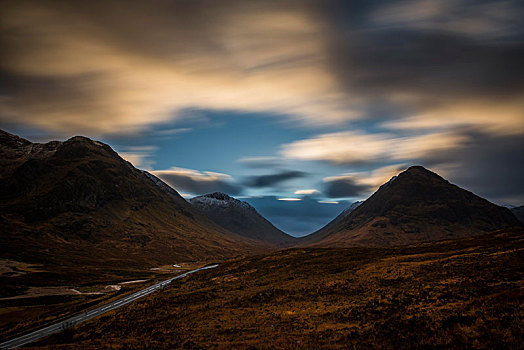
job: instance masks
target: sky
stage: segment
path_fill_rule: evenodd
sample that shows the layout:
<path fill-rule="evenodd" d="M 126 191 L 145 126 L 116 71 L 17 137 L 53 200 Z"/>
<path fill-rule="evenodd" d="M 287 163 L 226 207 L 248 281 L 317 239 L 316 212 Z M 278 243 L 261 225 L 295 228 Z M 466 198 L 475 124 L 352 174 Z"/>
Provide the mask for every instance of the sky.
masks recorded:
<path fill-rule="evenodd" d="M 141 1 L 48 1 L 0 0 L 0 128 L 39 143 L 81 135 L 106 142 L 137 167 L 157 175 L 187 198 L 219 190 L 250 203 L 278 227 L 291 234 L 301 236 L 319 229 L 354 201 L 367 198 L 377 187 L 410 165 L 422 165 L 442 175 L 446 179 L 500 205 L 523 205 L 524 201 L 524 28 L 520 22 L 524 14 L 523 1 L 447 0 L 277 1 L 163 0 Z"/>

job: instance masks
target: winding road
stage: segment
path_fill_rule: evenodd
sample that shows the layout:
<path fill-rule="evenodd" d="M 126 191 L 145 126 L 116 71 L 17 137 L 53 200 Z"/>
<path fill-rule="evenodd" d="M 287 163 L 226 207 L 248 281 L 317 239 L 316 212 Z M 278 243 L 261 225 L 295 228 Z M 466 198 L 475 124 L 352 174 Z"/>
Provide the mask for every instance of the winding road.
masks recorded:
<path fill-rule="evenodd" d="M 173 281 L 179 279 L 196 272 L 208 269 L 216 268 L 219 265 L 215 264 L 189 271 L 182 274 L 156 284 L 127 296 L 123 298 L 82 313 L 62 321 L 37 330 L 19 337 L 0 343 L 0 349 L 10 349 L 19 347 L 30 343 L 42 338 L 61 331 L 100 315 L 130 303 L 157 290 L 162 289 L 168 285 Z"/>

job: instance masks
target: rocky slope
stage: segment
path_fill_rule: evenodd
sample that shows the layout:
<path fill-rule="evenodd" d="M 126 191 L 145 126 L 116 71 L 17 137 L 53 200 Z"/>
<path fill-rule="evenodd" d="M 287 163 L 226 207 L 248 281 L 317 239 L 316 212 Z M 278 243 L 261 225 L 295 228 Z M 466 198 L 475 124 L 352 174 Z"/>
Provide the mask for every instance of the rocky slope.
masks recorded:
<path fill-rule="evenodd" d="M 390 246 L 425 241 L 455 238 L 469 236 L 504 228 L 517 227 L 522 225 L 508 209 L 498 206 L 450 183 L 438 175 L 420 166 L 413 166 L 379 188 L 371 197 L 345 217 L 336 219 L 325 227 L 303 239 L 302 244 L 326 246 Z"/>
<path fill-rule="evenodd" d="M 233 198 L 223 193 L 218 192 L 192 198 L 190 202 L 193 206 L 202 212 L 215 223 L 224 228 L 241 236 L 251 239 L 280 246 L 290 246 L 298 240 L 288 235 L 277 228 L 255 210 L 252 206 L 245 202 Z"/>
<path fill-rule="evenodd" d="M 43 144 L 34 143 L 0 130 L 0 257 L 23 261 L 91 264 L 109 260 L 134 264 L 168 263 L 183 260 L 209 259 L 232 256 L 261 249 L 259 244 L 227 231 L 213 223 L 197 211 L 174 190 L 166 191 L 167 185 L 152 175 L 139 170 L 123 159 L 107 145 L 84 137 L 74 137 L 64 142 L 54 141 Z"/>

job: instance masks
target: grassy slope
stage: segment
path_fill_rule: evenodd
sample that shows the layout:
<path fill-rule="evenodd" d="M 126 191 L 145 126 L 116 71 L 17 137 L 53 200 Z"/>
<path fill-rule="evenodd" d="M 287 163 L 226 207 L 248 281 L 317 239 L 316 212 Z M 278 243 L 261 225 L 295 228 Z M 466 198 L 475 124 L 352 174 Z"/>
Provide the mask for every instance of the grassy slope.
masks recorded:
<path fill-rule="evenodd" d="M 523 303 L 524 299 L 524 230 L 503 232 L 456 240 L 394 248 L 307 249 L 292 249 L 268 255 L 250 257 L 223 263 L 219 268 L 194 275 L 129 306 L 41 342 L 39 346 L 45 346 L 98 348 L 112 346 L 116 348 L 197 348 L 201 347 L 236 348 L 380 348 L 386 349 L 427 347 L 442 348 L 519 348 L 524 341 Z"/>

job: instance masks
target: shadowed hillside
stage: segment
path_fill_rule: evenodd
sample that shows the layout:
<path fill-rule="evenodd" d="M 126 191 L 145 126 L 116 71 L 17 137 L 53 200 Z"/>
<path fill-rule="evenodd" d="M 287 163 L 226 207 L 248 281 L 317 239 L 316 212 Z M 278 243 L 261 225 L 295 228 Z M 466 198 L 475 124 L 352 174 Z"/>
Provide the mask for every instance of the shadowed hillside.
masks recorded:
<path fill-rule="evenodd" d="M 5 132 L 0 132 L 0 254 L 2 258 L 39 263 L 82 264 L 102 264 L 109 261 L 118 261 L 133 265 L 167 263 L 175 261 L 228 257 L 260 250 L 260 245 L 217 226 L 198 212 L 177 193 L 152 175 L 136 169 L 105 144 L 78 136 L 63 142 L 54 141 L 43 144 L 33 143 Z"/>

